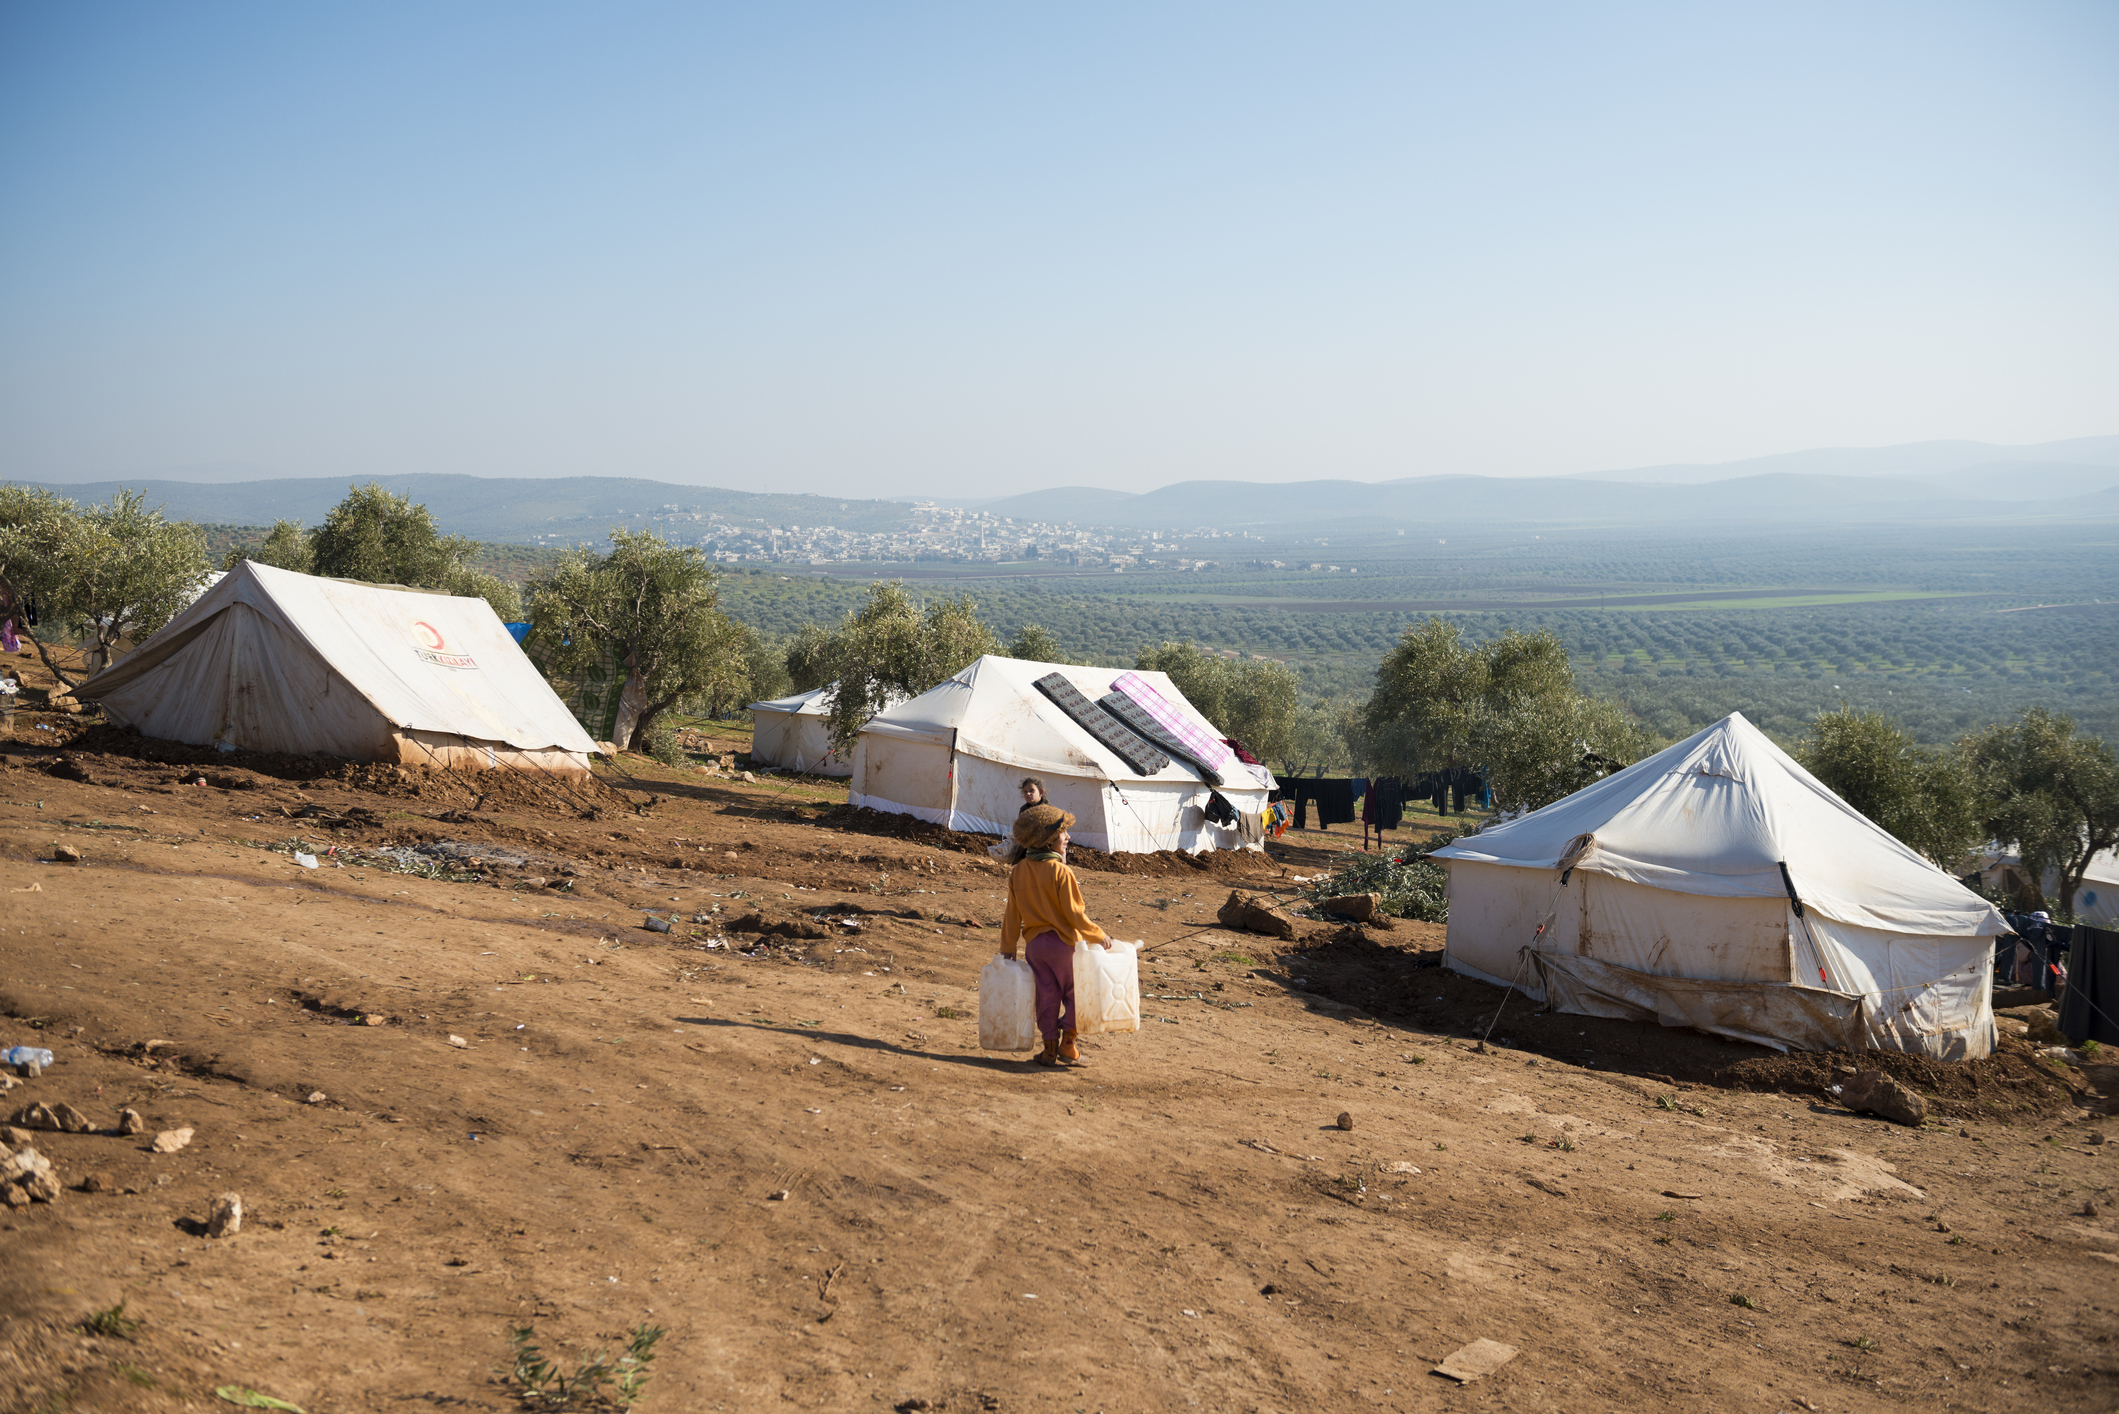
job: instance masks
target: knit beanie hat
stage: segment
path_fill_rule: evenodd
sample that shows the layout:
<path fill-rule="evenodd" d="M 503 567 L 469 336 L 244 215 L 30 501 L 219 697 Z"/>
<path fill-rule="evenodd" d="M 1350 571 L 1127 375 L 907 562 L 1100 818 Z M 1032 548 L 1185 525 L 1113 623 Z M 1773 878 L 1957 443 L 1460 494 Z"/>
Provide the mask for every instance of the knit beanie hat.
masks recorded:
<path fill-rule="evenodd" d="M 1015 842 L 1029 849 L 1057 849 L 1059 833 L 1072 829 L 1076 821 L 1073 815 L 1053 805 L 1041 803 L 1024 810 L 1016 817 L 1012 832 Z"/>

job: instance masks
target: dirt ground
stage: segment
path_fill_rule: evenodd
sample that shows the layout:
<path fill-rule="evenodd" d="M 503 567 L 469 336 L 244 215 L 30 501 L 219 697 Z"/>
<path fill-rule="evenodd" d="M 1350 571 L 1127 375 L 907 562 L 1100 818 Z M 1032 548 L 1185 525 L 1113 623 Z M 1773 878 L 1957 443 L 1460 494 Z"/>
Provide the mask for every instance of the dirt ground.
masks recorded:
<path fill-rule="evenodd" d="M 2019 1048 L 1954 1078 L 1906 1071 L 1940 1116 L 1916 1130 L 1845 1112 L 1830 1100 L 1831 1064 L 1650 1028 L 1548 1015 L 1435 967 L 1441 928 L 1308 929 L 1292 945 L 1212 927 L 1231 882 L 1278 889 L 1328 861 L 1324 846 L 1279 845 L 1243 879 L 1165 861 L 1157 874 L 1083 873 L 1090 908 L 1121 937 L 1146 939 L 1144 1029 L 1088 1042 L 1090 1067 L 1054 1074 L 976 1047 L 976 975 L 993 951 L 1004 877 L 984 853 L 869 832 L 827 784 L 711 779 L 637 761 L 585 788 L 191 753 L 26 709 L 0 747 L 0 1042 L 49 1046 L 58 1063 L 0 1103 L 68 1102 L 105 1127 L 134 1107 L 147 1133 L 34 1134 L 67 1191 L 0 1220 L 0 1411 L 216 1408 L 215 1388 L 249 1387 L 310 1411 L 507 1410 L 510 1328 L 571 1363 L 642 1324 L 664 1327 L 643 1409 L 1274 1410 L 2110 1409 L 2119 1401 L 2113 1308 L 2119 1248 L 2103 1133 L 2115 1068 L 2057 1074 Z M 1518 1348 L 1511 1362 L 1463 1387 L 1432 1368 L 1481 1337 Z M 241 1232 L 203 1235 L 221 1193 L 242 1195 Z M 123 1302 L 129 1334 L 90 1334 L 81 1322 Z M 150 1153 L 149 1138 L 191 1127 L 181 1152 Z"/>

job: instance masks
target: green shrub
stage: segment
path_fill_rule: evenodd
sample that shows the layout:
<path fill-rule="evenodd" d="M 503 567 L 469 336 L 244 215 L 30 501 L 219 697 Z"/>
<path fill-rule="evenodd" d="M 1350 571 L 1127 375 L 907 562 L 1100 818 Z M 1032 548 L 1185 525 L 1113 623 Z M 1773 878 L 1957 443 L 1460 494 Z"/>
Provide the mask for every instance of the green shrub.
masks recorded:
<path fill-rule="evenodd" d="M 509 1378 L 517 1395 L 527 1406 L 552 1410 L 567 1410 L 599 1407 L 628 1409 L 638 1402 L 648 1379 L 656 1342 L 665 1333 L 661 1327 L 642 1325 L 633 1329 L 624 1352 L 614 1358 L 607 1350 L 598 1350 L 571 1373 L 544 1355 L 536 1343 L 535 1327 L 510 1328 L 513 1359 Z"/>
<path fill-rule="evenodd" d="M 644 741 L 636 744 L 641 753 L 662 764 L 679 768 L 689 763 L 679 743 L 675 731 L 657 722 L 649 731 Z"/>
<path fill-rule="evenodd" d="M 1375 855 L 1350 851 L 1338 855 L 1331 873 L 1312 882 L 1311 896 L 1318 899 L 1348 894 L 1371 893 L 1381 894 L 1383 911 L 1390 916 L 1429 922 L 1447 922 L 1446 871 L 1439 865 L 1422 860 L 1402 864 L 1387 854 Z M 1447 841 L 1439 838 L 1431 848 Z"/>

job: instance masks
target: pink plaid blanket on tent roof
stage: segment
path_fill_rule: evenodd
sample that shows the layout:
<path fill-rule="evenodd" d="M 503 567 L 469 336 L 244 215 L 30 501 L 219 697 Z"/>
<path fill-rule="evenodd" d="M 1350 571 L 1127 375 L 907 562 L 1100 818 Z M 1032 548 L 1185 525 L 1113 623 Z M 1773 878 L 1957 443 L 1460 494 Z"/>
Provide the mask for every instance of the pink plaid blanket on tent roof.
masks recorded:
<path fill-rule="evenodd" d="M 1139 706 L 1168 731 L 1199 761 L 1217 773 L 1226 774 L 1229 766 L 1235 761 L 1234 754 L 1216 737 L 1207 733 L 1135 673 L 1127 672 L 1114 680 L 1113 687 Z"/>

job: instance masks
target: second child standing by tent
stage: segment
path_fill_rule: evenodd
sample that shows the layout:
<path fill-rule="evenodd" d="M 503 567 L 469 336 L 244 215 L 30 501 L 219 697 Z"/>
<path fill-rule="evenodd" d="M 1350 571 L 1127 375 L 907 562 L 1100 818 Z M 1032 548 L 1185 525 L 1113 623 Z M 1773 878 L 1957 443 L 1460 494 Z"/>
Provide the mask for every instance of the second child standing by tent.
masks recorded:
<path fill-rule="evenodd" d="M 1073 947 L 1077 940 L 1108 948 L 1108 935 L 1087 916 L 1076 876 L 1064 861 L 1069 832 L 1076 818 L 1051 804 L 1029 805 L 1018 814 L 1011 834 L 1024 855 L 1011 871 L 1000 941 L 1002 955 L 1015 958 L 1020 940 L 1027 939 L 1026 958 L 1035 979 L 1037 1024 L 1044 1046 L 1033 1062 L 1048 1066 L 1081 1066 L 1075 1014 Z"/>

